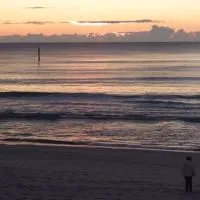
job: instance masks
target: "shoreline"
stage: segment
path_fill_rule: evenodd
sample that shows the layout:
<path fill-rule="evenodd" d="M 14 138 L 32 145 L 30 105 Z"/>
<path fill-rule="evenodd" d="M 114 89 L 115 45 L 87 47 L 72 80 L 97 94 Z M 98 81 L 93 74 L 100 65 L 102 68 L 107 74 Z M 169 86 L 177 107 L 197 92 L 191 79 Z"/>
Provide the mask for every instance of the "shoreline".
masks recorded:
<path fill-rule="evenodd" d="M 188 153 L 200 153 L 200 149 L 187 149 L 181 148 L 183 149 L 177 148 L 168 148 L 168 149 L 164 147 L 157 148 L 151 147 L 143 147 L 137 146 L 131 145 L 133 146 L 127 145 L 107 145 L 89 144 L 82 142 L 84 143 L 68 142 L 59 142 L 55 143 L 35 142 L 31 143 L 21 142 L 16 142 L 19 140 L 9 142 L 5 143 L 6 142 L 0 143 L 0 149 L 2 145 L 3 146 L 30 147 L 35 147 L 33 146 L 44 148 L 48 147 L 57 148 L 64 148 L 62 149 L 68 148 L 72 148 L 99 149 L 117 150 L 121 150 L 140 151 L 144 151 L 161 152 Z"/>

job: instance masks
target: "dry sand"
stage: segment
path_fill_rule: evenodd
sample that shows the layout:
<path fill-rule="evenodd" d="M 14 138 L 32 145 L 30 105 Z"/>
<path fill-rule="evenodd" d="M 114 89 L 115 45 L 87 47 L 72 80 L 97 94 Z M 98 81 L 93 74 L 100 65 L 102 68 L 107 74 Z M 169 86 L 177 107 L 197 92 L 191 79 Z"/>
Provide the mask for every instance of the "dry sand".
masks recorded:
<path fill-rule="evenodd" d="M 6 146 L 2 145 L 0 148 L 0 190 L 1 192 L 0 199 L 4 200 L 8 199 L 11 200 L 20 199 L 37 200 L 41 199 L 50 200 L 68 200 L 66 199 L 74 200 L 78 199 L 83 200 L 97 199 L 114 200 L 152 200 L 158 200 L 200 199 L 200 176 L 198 172 L 200 168 L 200 154 L 196 153 L 184 153 L 134 150 L 110 149 L 71 147 L 24 146 Z M 194 191 L 192 194 L 188 193 L 184 193 L 184 181 L 180 172 L 180 167 L 188 154 L 192 155 L 197 171 L 197 175 L 194 181 Z"/>

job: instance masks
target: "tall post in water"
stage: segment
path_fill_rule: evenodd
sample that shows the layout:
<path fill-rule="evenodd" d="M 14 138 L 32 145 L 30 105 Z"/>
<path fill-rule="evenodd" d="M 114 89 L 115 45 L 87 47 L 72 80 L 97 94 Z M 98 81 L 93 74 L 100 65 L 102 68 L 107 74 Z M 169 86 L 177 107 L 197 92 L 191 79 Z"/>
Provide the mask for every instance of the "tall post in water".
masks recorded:
<path fill-rule="evenodd" d="M 41 54 L 40 47 L 38 47 L 38 62 L 40 65 L 41 58 Z"/>

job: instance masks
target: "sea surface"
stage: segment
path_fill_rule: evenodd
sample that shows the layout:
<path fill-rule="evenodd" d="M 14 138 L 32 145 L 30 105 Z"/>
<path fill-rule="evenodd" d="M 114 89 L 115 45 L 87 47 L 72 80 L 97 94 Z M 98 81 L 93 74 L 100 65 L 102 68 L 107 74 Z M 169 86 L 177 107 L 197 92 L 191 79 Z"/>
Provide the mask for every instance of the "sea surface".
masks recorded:
<path fill-rule="evenodd" d="M 13 144 L 75 145 L 111 147 L 174 150 L 200 150 L 200 43 L 87 43 L 74 43 L 28 44 L 0 44 L 0 143 Z M 41 63 L 37 61 L 37 47 L 41 48 Z"/>

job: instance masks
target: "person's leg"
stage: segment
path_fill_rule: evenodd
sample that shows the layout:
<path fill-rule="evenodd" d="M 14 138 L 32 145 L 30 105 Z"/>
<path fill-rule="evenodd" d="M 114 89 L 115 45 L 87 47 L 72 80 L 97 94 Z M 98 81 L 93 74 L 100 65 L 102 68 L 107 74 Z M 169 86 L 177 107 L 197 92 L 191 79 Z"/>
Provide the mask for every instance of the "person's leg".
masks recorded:
<path fill-rule="evenodd" d="M 188 183 L 189 191 L 192 192 L 192 177 L 188 177 Z"/>
<path fill-rule="evenodd" d="M 188 192 L 189 186 L 188 181 L 188 177 L 185 177 L 185 192 Z"/>

